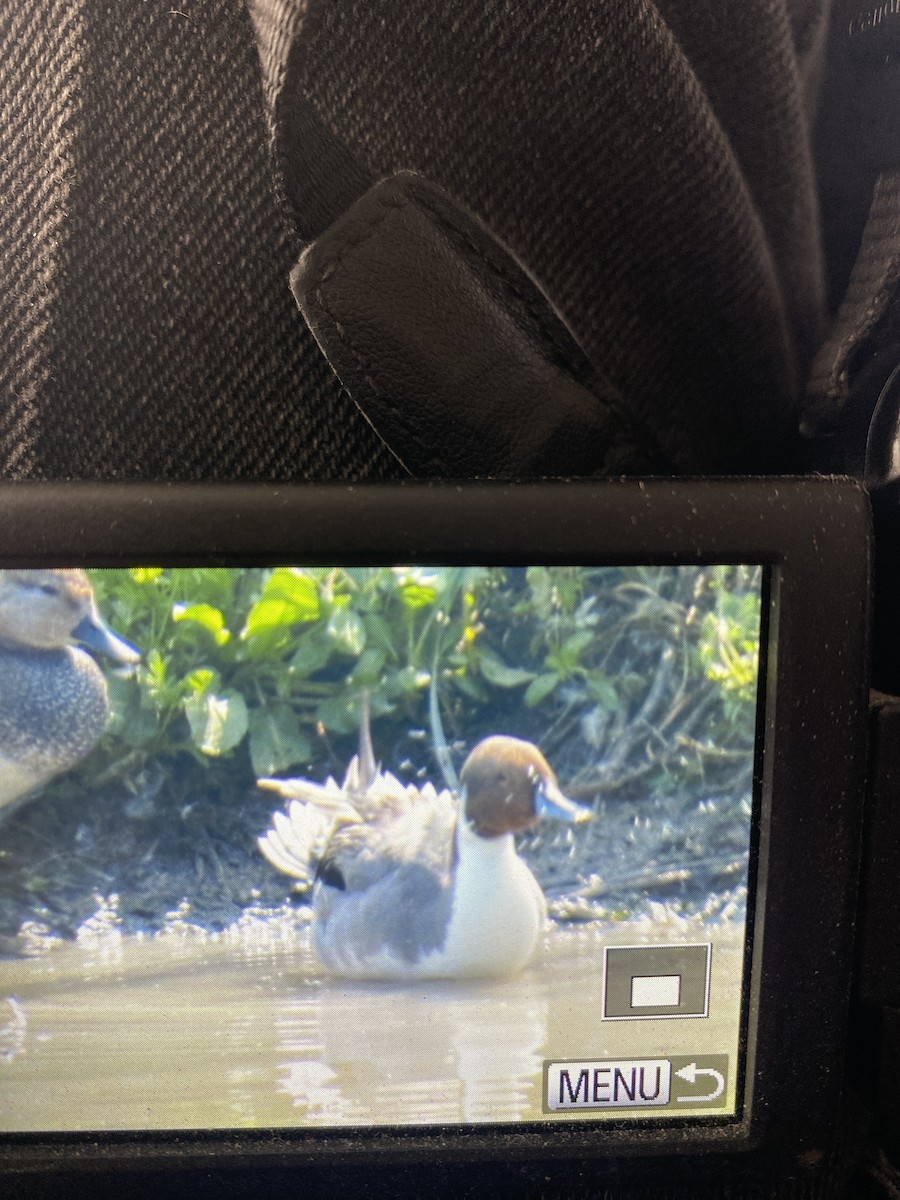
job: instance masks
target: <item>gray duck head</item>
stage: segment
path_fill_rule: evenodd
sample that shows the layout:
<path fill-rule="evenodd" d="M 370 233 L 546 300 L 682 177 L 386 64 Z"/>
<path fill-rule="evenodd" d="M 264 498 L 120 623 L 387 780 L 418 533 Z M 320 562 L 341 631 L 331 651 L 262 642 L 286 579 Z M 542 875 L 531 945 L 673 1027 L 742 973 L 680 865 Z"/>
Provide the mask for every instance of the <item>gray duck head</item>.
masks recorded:
<path fill-rule="evenodd" d="M 109 714 L 106 681 L 92 654 L 98 652 L 125 666 L 139 662 L 139 651 L 112 631 L 99 617 L 91 584 L 85 573 L 77 569 L 0 569 L 0 808 L 5 816 L 16 802 L 73 765 L 91 751 L 103 733 Z"/>
<path fill-rule="evenodd" d="M 0 642 L 11 646 L 41 650 L 54 650 L 77 644 L 104 655 L 123 665 L 132 665 L 140 660 L 137 649 L 113 632 L 99 617 L 91 584 L 81 569 L 0 569 Z"/>

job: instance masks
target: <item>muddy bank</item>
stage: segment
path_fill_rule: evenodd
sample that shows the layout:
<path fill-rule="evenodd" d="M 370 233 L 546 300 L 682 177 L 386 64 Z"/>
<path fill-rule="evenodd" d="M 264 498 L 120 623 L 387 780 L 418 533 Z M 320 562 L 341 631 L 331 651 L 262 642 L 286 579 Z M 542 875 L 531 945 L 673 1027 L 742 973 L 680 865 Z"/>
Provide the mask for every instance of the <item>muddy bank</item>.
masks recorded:
<path fill-rule="evenodd" d="M 268 828 L 274 797 L 256 790 L 252 775 L 236 773 L 227 792 L 210 793 L 205 772 L 187 756 L 177 772 L 178 790 L 150 785 L 136 794 L 115 781 L 89 795 L 73 796 L 71 787 L 52 785 L 2 819 L 0 831 L 0 953 L 21 952 L 20 929 L 35 927 L 53 936 L 71 938 L 104 900 L 114 895 L 124 933 L 159 931 L 174 910 L 188 910 L 191 921 L 213 932 L 231 925 L 247 907 L 279 906 L 287 899 L 304 902 L 258 852 L 255 839 Z M 600 798 L 593 822 L 576 827 L 546 825 L 521 839 L 521 851 L 544 887 L 557 920 L 627 919 L 657 902 L 672 905 L 676 911 L 732 916 L 742 906 L 747 857 L 749 794 L 711 795 L 699 790 L 678 796 Z"/>

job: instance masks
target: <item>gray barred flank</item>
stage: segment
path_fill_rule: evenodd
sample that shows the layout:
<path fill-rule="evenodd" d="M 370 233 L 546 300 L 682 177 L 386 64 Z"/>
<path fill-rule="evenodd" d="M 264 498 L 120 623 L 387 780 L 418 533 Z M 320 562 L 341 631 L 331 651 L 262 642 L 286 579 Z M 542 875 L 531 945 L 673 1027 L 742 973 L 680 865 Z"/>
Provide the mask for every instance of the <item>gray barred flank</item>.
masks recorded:
<path fill-rule="evenodd" d="M 445 944 L 453 892 L 434 871 L 418 863 L 406 863 L 397 865 L 381 883 L 356 894 L 355 903 L 339 908 L 336 913 L 326 901 L 319 910 L 318 946 L 326 963 L 347 956 L 363 962 L 382 951 L 401 962 L 412 966 L 430 954 L 441 950 Z"/>

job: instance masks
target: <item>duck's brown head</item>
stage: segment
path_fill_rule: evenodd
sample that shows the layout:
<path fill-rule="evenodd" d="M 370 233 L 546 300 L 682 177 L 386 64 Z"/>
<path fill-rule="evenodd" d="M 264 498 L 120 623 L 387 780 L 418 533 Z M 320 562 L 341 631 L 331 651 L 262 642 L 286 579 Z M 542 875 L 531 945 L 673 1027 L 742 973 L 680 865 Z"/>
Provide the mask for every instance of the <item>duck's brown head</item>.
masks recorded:
<path fill-rule="evenodd" d="M 514 737 L 497 735 L 483 740 L 472 751 L 462 769 L 461 780 L 465 819 L 474 832 L 485 839 L 526 830 L 543 817 L 550 817 L 578 823 L 591 819 L 590 811 L 571 801 L 562 793 L 552 769 L 541 751 L 531 743 Z"/>

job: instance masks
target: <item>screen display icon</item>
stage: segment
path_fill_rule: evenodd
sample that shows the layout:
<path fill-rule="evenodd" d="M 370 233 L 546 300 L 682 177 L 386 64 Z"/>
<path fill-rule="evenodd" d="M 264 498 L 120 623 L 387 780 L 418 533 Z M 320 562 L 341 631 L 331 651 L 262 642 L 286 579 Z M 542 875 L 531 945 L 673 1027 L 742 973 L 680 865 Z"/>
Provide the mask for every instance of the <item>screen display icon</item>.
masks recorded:
<path fill-rule="evenodd" d="M 602 1016 L 604 1020 L 633 1020 L 708 1016 L 711 956 L 711 943 L 681 945 L 606 947 L 604 958 L 604 980 Z"/>
<path fill-rule="evenodd" d="M 677 1007 L 680 1002 L 682 978 L 679 974 L 673 975 L 649 976 L 636 976 L 632 977 L 631 998 L 631 1008 L 642 1008 Z"/>
<path fill-rule="evenodd" d="M 666 1107 L 674 1109 L 683 1104 L 692 1108 L 721 1108 L 725 1106 L 729 1066 L 728 1054 L 687 1056 L 675 1055 L 652 1059 L 546 1062 L 545 1067 L 545 1107 L 548 1112 L 609 1109 L 629 1109 Z"/>

